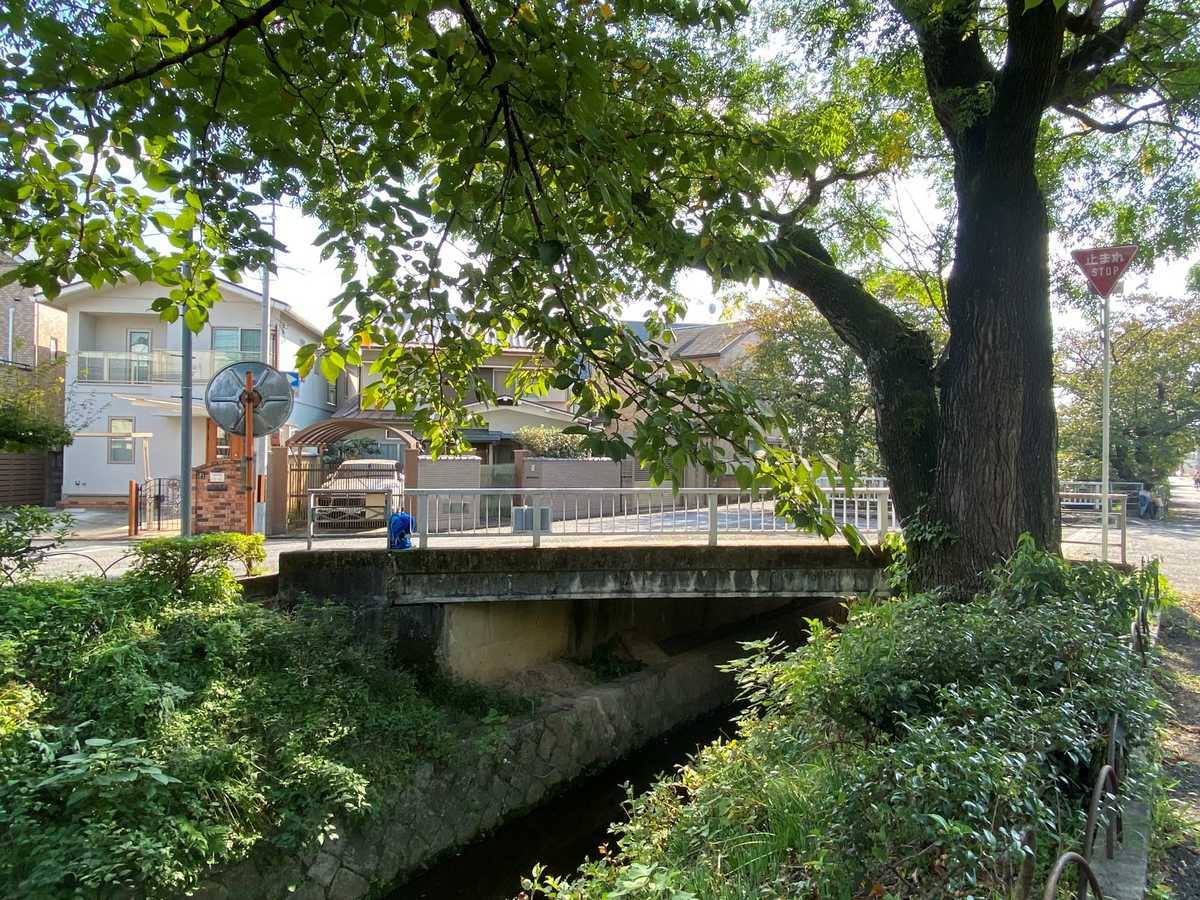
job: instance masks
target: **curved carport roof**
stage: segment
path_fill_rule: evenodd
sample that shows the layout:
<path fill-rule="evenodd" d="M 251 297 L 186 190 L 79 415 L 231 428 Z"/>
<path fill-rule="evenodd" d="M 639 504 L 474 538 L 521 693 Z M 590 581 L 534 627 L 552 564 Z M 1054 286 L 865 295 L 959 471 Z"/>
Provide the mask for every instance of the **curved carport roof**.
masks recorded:
<path fill-rule="evenodd" d="M 419 441 L 408 431 L 393 423 L 363 418 L 330 418 L 309 425 L 294 434 L 286 443 L 288 447 L 320 447 L 327 446 L 357 432 L 368 430 L 382 429 L 401 439 L 411 448 L 419 448 Z"/>

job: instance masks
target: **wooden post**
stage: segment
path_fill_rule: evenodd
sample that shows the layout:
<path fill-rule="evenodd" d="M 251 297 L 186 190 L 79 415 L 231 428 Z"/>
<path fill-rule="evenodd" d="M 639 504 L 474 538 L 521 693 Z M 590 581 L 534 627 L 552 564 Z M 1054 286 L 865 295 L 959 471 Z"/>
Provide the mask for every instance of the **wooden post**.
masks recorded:
<path fill-rule="evenodd" d="M 245 376 L 245 390 L 242 397 L 242 404 L 244 411 L 245 430 L 244 449 L 244 485 L 246 492 L 246 519 L 245 534 L 254 534 L 254 516 L 256 497 L 254 454 L 254 437 L 253 418 L 256 405 L 254 398 L 254 375 L 248 370 Z"/>
<path fill-rule="evenodd" d="M 419 487 L 420 448 L 407 447 L 405 451 L 404 470 L 404 487 L 406 491 L 410 489 Z M 404 509 L 420 522 L 418 505 L 407 498 L 404 503 Z"/>
<path fill-rule="evenodd" d="M 289 490 L 290 486 L 290 461 L 288 448 L 284 446 L 274 446 L 269 449 L 269 461 L 267 477 L 267 534 L 272 535 L 286 534 L 288 528 L 288 519 L 290 504 Z"/>
<path fill-rule="evenodd" d="M 137 524 L 138 522 L 138 511 L 137 507 L 138 499 L 138 482 L 131 480 L 128 483 L 128 536 L 135 536 L 138 532 Z"/>

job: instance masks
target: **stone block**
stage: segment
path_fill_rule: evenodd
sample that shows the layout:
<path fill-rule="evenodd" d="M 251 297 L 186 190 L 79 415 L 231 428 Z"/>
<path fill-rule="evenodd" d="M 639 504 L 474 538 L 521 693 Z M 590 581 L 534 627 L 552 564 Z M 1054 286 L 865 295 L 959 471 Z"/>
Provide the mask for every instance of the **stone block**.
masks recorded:
<path fill-rule="evenodd" d="M 372 878 L 379 864 L 382 848 L 382 834 L 380 830 L 372 828 L 355 833 L 347 840 L 341 860 L 342 864 L 369 879 Z"/>
<path fill-rule="evenodd" d="M 322 851 L 307 871 L 307 877 L 317 884 L 324 888 L 329 886 L 341 865 L 341 861 L 331 854 Z"/>
<path fill-rule="evenodd" d="M 357 900 L 367 896 L 370 890 L 370 885 L 368 881 L 358 874 L 346 868 L 342 868 L 337 873 L 326 895 L 329 900 Z"/>

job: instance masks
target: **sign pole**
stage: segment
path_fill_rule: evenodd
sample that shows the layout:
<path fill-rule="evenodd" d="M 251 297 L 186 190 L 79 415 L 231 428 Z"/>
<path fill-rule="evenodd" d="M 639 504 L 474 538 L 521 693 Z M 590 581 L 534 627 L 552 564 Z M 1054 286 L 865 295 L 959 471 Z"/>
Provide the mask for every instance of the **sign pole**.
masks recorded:
<path fill-rule="evenodd" d="M 1101 533 L 1101 561 L 1108 561 L 1109 550 L 1111 473 L 1110 469 L 1111 367 L 1110 295 L 1138 251 L 1137 244 L 1075 250 L 1071 252 L 1072 257 L 1087 279 L 1093 291 L 1103 299 L 1102 326 L 1102 411 L 1101 510 L 1102 514 Z"/>
<path fill-rule="evenodd" d="M 1101 560 L 1107 562 L 1109 548 L 1110 504 L 1109 496 L 1111 491 L 1110 470 L 1111 415 L 1111 356 L 1110 333 L 1110 305 L 1109 294 L 1105 293 L 1103 300 L 1102 344 L 1103 348 L 1102 381 L 1102 460 L 1101 483 L 1102 539 Z"/>
<path fill-rule="evenodd" d="M 256 485 L 254 434 L 254 411 L 256 407 L 254 385 L 254 374 L 247 370 L 245 377 L 245 391 L 242 397 L 242 401 L 245 412 L 245 433 L 243 442 L 245 451 L 244 466 L 244 483 L 247 491 L 246 508 L 246 522 L 245 533 L 252 535 L 255 531 Z"/>
<path fill-rule="evenodd" d="M 270 265 L 265 263 L 262 271 L 261 302 L 260 353 L 262 363 L 274 365 L 271 355 L 273 344 L 271 340 L 271 296 Z M 266 477 L 269 457 L 269 444 L 266 435 L 260 438 L 260 447 L 256 449 L 258 456 L 256 474 Z M 256 503 L 254 530 L 266 534 L 266 503 Z M 276 232 L 276 220 L 275 201 L 271 200 L 271 235 L 274 239 Z"/>

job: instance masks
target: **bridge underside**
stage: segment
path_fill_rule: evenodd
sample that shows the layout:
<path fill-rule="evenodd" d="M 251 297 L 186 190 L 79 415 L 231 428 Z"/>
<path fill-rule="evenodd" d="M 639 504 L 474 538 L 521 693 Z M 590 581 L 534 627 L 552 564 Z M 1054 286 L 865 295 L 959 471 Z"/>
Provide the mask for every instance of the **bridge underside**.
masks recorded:
<path fill-rule="evenodd" d="M 446 549 L 396 552 L 381 550 L 320 550 L 285 553 L 280 558 L 279 599 L 286 606 L 304 595 L 345 604 L 353 610 L 356 633 L 364 640 L 383 641 L 397 658 L 429 660 L 456 677 L 490 681 L 555 658 L 588 656 L 600 646 L 620 637 L 627 646 L 668 648 L 702 642 L 750 620 L 793 609 L 808 613 L 831 600 L 886 590 L 881 570 L 885 559 L 877 548 L 856 555 L 846 546 L 759 546 Z"/>

